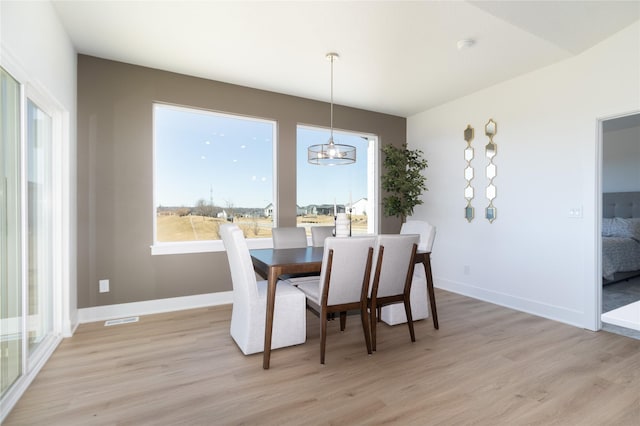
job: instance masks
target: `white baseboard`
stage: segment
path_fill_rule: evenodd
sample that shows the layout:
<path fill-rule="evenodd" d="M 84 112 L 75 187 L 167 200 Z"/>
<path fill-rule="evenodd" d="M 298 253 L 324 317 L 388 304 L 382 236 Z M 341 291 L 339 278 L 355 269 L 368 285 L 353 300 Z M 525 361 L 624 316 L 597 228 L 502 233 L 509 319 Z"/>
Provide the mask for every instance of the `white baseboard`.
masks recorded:
<path fill-rule="evenodd" d="M 102 321 L 124 317 L 135 316 L 139 316 L 205 307 L 214 306 L 232 303 L 232 291 L 222 292 L 197 295 L 145 301 L 78 309 L 78 323 L 85 323 Z"/>
<path fill-rule="evenodd" d="M 533 300 L 481 288 L 467 284 L 444 279 L 434 279 L 436 286 L 441 289 L 473 298 L 498 305 L 567 324 L 582 328 L 591 329 L 584 324 L 585 312 L 574 310 L 563 307 L 543 303 Z"/>

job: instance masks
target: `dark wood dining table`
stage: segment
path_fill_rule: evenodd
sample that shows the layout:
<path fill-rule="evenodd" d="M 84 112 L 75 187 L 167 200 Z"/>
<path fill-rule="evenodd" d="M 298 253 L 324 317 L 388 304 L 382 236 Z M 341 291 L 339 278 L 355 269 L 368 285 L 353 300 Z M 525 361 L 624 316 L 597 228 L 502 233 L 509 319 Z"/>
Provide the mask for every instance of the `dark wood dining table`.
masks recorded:
<path fill-rule="evenodd" d="M 256 249 L 250 250 L 253 265 L 256 272 L 268 281 L 266 308 L 265 335 L 264 341 L 263 364 L 263 369 L 270 369 L 270 359 L 275 298 L 277 280 L 279 276 L 286 274 L 313 273 L 320 273 L 322 263 L 323 247 L 307 247 L 305 248 L 283 249 Z M 434 327 L 439 328 L 437 317 L 435 298 L 430 262 L 430 252 L 418 251 L 415 259 L 416 263 L 422 263 L 425 269 L 427 285 Z"/>

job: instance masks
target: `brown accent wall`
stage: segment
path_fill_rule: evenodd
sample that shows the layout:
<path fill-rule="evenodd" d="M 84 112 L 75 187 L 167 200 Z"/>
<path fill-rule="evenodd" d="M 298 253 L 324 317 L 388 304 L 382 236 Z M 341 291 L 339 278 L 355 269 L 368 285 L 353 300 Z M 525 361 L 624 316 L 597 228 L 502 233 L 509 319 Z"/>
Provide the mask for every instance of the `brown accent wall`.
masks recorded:
<path fill-rule="evenodd" d="M 152 256 L 150 248 L 153 242 L 153 178 L 152 103 L 156 101 L 275 120 L 278 125 L 277 176 L 280 225 L 295 226 L 296 204 L 295 136 L 298 123 L 329 127 L 329 104 L 325 103 L 147 68 L 83 55 L 78 56 L 78 195 L 78 308 L 142 301 L 232 290 L 225 252 Z M 406 118 L 345 107 L 335 106 L 334 124 L 336 128 L 376 134 L 382 143 L 402 144 L 406 139 Z M 397 232 L 401 224 L 395 218 L 382 218 L 382 232 Z M 110 279 L 110 293 L 98 293 L 98 279 Z"/>

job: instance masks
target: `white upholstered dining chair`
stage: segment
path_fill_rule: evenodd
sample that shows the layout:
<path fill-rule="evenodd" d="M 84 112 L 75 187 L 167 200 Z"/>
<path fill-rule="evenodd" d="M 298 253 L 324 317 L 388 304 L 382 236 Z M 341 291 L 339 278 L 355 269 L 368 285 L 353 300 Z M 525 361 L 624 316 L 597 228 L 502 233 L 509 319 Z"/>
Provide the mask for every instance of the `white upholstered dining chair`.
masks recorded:
<path fill-rule="evenodd" d="M 275 249 L 304 248 L 307 247 L 307 240 L 305 228 L 299 227 L 277 227 L 272 229 L 273 245 Z M 318 279 L 318 274 L 288 274 L 278 277 L 282 280 L 296 287 L 299 283 L 308 281 Z"/>
<path fill-rule="evenodd" d="M 335 229 L 333 226 L 311 226 L 312 246 L 315 247 L 324 247 L 324 242 L 327 237 L 332 237 Z"/>
<path fill-rule="evenodd" d="M 233 303 L 230 330 L 231 336 L 243 353 L 247 355 L 264 351 L 267 281 L 257 281 L 249 252 L 242 230 L 233 224 L 225 224 L 220 227 L 220 233 L 227 253 L 233 286 Z M 285 282 L 277 281 L 271 349 L 275 349 L 304 343 L 306 339 L 306 312 L 305 295 L 296 288 Z"/>
<path fill-rule="evenodd" d="M 273 245 L 275 249 L 302 248 L 308 246 L 305 228 L 299 227 L 277 227 L 272 229 Z"/>
<path fill-rule="evenodd" d="M 412 317 L 413 321 L 425 319 L 429 317 L 429 299 L 427 293 L 427 287 L 425 270 L 422 264 L 417 264 L 414 269 L 413 279 L 410 296 Z M 431 252 L 436 234 L 436 228 L 426 221 L 414 220 L 403 223 L 400 234 L 416 234 L 420 235 L 420 239 L 417 250 Z M 405 323 L 407 320 L 403 305 L 392 305 L 384 306 L 381 311 L 380 319 L 387 324 L 394 325 Z"/>
<path fill-rule="evenodd" d="M 415 234 L 400 235 L 396 234 L 382 234 L 377 236 L 374 254 L 374 267 L 371 279 L 371 285 L 369 291 L 368 306 L 371 323 L 371 335 L 372 351 L 376 350 L 377 311 L 379 307 L 398 305 L 404 310 L 412 342 L 416 342 L 411 313 L 410 294 L 414 269 L 414 259 L 419 241 L 419 235 Z"/>
<path fill-rule="evenodd" d="M 340 328 L 344 330 L 347 310 L 360 310 L 361 319 L 367 352 L 372 354 L 369 326 L 366 306 L 375 237 L 357 237 L 347 238 L 329 237 L 325 239 L 321 273 L 318 281 L 301 283 L 297 286 L 307 296 L 307 304 L 310 308 L 319 313 L 320 329 L 320 363 L 325 364 L 325 356 L 327 325 L 327 314 L 340 312 Z"/>

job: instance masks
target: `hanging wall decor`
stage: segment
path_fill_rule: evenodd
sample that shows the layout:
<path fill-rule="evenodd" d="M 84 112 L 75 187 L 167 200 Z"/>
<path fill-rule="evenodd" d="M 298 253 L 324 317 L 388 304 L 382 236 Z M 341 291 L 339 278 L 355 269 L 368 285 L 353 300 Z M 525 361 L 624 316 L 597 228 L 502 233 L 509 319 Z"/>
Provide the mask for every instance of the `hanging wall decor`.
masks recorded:
<path fill-rule="evenodd" d="M 465 209 L 465 217 L 469 223 L 474 219 L 474 209 L 471 204 L 471 202 L 474 197 L 474 189 L 471 185 L 471 182 L 474 177 L 474 171 L 471 165 L 471 162 L 474 157 L 474 150 L 470 144 L 474 137 L 474 130 L 469 124 L 464 131 L 464 138 L 467 144 L 467 146 L 464 151 L 464 157 L 466 162 L 466 166 L 464 170 L 464 176 L 467 183 L 464 192 L 464 196 L 467 202 Z"/>
<path fill-rule="evenodd" d="M 492 204 L 496 196 L 496 188 L 493 181 L 497 174 L 496 165 L 492 162 L 497 153 L 497 145 L 492 141 L 497 132 L 497 123 L 490 118 L 485 127 L 485 135 L 489 138 L 489 142 L 485 147 L 485 154 L 489 161 L 489 163 L 486 168 L 486 176 L 489 182 L 486 191 L 486 196 L 489 201 L 489 205 L 486 207 L 485 214 L 485 218 L 491 223 L 496 219 L 497 211 L 496 207 Z"/>

